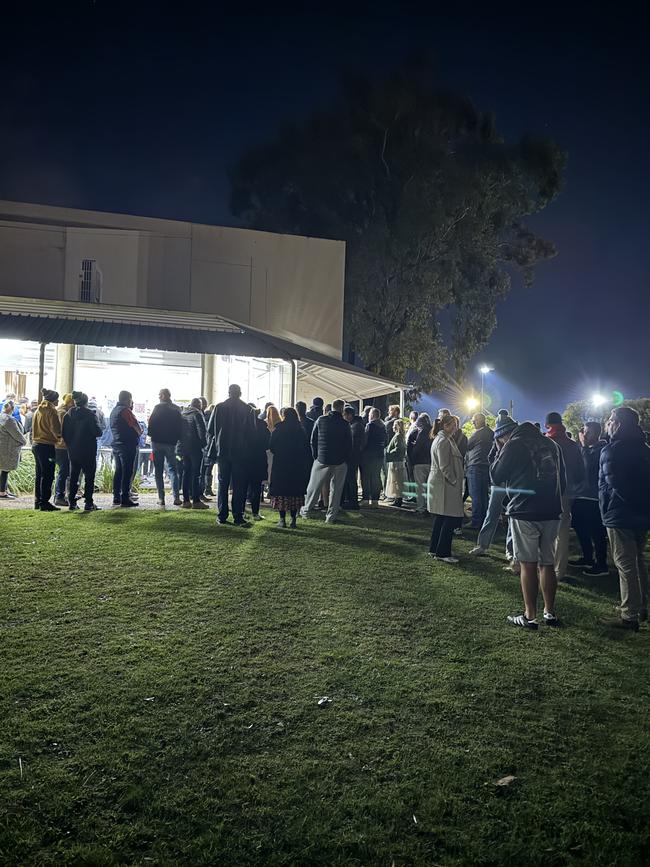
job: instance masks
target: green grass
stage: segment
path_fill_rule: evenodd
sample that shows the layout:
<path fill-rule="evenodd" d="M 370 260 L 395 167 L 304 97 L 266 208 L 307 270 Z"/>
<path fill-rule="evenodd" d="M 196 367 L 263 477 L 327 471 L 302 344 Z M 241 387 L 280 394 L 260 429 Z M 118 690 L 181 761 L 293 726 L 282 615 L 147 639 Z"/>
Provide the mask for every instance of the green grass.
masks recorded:
<path fill-rule="evenodd" d="M 214 512 L 47 514 L 4 510 L 0 515 L 4 556 L 0 612 L 0 860 L 3 865 L 263 865 L 640 864 L 649 862 L 650 820 L 649 630 L 612 637 L 597 622 L 612 611 L 614 584 L 561 588 L 558 609 L 568 628 L 523 634 L 505 624 L 505 615 L 521 609 L 516 578 L 502 572 L 499 556 L 446 568 L 425 558 L 428 524 L 405 515 L 383 514 L 334 526 L 304 521 L 297 532 L 276 530 L 270 519 L 248 531 L 214 525 Z M 501 789 L 494 782 L 509 773 L 517 780 Z M 321 710 L 317 699 L 327 694 L 333 702 Z"/>

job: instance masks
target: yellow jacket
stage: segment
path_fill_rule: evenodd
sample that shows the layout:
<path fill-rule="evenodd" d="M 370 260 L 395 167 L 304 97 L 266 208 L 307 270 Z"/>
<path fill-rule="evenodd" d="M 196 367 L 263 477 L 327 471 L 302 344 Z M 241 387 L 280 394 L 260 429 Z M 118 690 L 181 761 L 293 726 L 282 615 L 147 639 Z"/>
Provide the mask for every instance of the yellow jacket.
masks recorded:
<path fill-rule="evenodd" d="M 42 400 L 33 416 L 32 425 L 32 444 L 47 444 L 55 446 L 61 435 L 61 424 L 55 407 L 50 401 Z"/>
<path fill-rule="evenodd" d="M 74 405 L 74 401 L 70 394 L 64 394 L 62 400 L 62 401 L 56 410 L 62 432 L 63 424 L 63 420 L 66 414 Z M 67 446 L 61 435 L 55 445 L 55 449 L 66 449 Z"/>

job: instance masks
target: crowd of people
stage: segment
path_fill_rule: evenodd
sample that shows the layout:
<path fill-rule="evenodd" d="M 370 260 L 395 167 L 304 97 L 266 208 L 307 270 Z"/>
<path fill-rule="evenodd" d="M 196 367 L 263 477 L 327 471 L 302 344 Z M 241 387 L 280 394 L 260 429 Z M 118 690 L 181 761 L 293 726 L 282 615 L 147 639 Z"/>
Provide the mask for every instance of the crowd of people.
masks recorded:
<path fill-rule="evenodd" d="M 360 416 L 355 407 L 338 399 L 327 405 L 317 396 L 309 409 L 304 402 L 279 410 L 270 402 L 262 410 L 242 400 L 239 386 L 231 384 L 228 399 L 211 408 L 198 396 L 181 410 L 163 388 L 147 424 L 160 509 L 166 506 L 165 471 L 169 481 L 175 506 L 206 510 L 215 495 L 212 486 L 215 467 L 217 472 L 217 523 L 251 526 L 244 512 L 249 501 L 253 520 L 263 520 L 259 507 L 265 492 L 278 514 L 278 526 L 296 528 L 299 515 L 307 519 L 316 509 L 324 510 L 326 523 L 335 523 L 341 509 L 352 511 L 376 507 L 381 497 L 400 509 L 408 499 L 414 502 L 416 513 L 433 517 L 429 552 L 433 559 L 454 565 L 460 561 L 452 554 L 453 535 L 462 533 L 466 500 L 471 500 L 471 525 L 478 533 L 472 556 L 485 556 L 504 514 L 507 520 L 506 554 L 512 571 L 520 574 L 524 611 L 508 618 L 512 626 L 537 630 L 537 602 L 540 586 L 544 604 L 542 620 L 547 626 L 558 626 L 555 604 L 557 581 L 564 579 L 570 566 L 592 577 L 608 575 L 608 543 L 620 580 L 620 615 L 611 625 L 636 631 L 647 618 L 647 573 L 643 554 L 650 522 L 650 452 L 636 412 L 627 406 L 613 408 L 604 432 L 598 421 L 585 422 L 575 443 L 556 412 L 549 413 L 544 424 L 518 423 L 504 410 L 499 411 L 493 431 L 482 412 L 472 418 L 473 433 L 467 438 L 456 415 L 442 408 L 433 422 L 427 413 L 411 412 L 407 431 L 398 406 L 390 406 L 385 420 L 376 407 L 365 407 Z M 9 394 L 0 408 L 0 498 L 9 498 L 8 475 L 16 466 L 29 436 L 35 461 L 35 508 L 42 511 L 77 510 L 78 486 L 83 475 L 85 510 L 93 512 L 98 443 L 108 428 L 113 458 L 113 505 L 128 509 L 139 505 L 132 485 L 141 460 L 142 426 L 133 413 L 132 394 L 121 391 L 107 421 L 83 392 L 62 395 L 44 388 L 41 401 L 21 408 Z M 569 561 L 570 528 L 574 527 L 583 555 Z"/>

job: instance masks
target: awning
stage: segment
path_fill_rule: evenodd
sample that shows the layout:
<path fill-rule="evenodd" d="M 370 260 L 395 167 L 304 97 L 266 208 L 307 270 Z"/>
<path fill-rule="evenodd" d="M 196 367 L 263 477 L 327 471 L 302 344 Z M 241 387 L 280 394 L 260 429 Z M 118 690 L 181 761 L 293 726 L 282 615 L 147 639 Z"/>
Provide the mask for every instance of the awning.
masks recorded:
<path fill-rule="evenodd" d="M 319 394 L 327 403 L 337 398 L 360 400 L 405 390 L 409 386 L 379 377 L 360 368 L 267 333 L 213 315 L 77 302 L 53 301 L 0 296 L 0 338 L 29 340 L 38 342 L 138 348 L 221 355 L 237 355 L 264 358 L 278 358 L 296 362 L 298 397 L 307 401 Z"/>

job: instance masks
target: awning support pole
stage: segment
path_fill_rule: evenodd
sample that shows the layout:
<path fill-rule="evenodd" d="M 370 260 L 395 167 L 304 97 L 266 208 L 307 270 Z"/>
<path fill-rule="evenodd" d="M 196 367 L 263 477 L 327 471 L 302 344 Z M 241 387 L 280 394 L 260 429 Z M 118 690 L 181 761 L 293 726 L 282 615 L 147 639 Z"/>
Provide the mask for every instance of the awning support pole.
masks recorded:
<path fill-rule="evenodd" d="M 400 390 L 399 393 L 400 413 L 400 417 L 404 419 L 405 409 L 405 397 L 404 390 Z"/>
<path fill-rule="evenodd" d="M 291 404 L 294 408 L 297 400 L 297 366 L 298 362 L 293 358 L 291 361 Z"/>
<path fill-rule="evenodd" d="M 42 391 L 44 386 L 44 377 L 45 355 L 46 343 L 40 343 L 39 350 L 39 363 L 38 386 L 38 399 L 40 403 Z"/>

